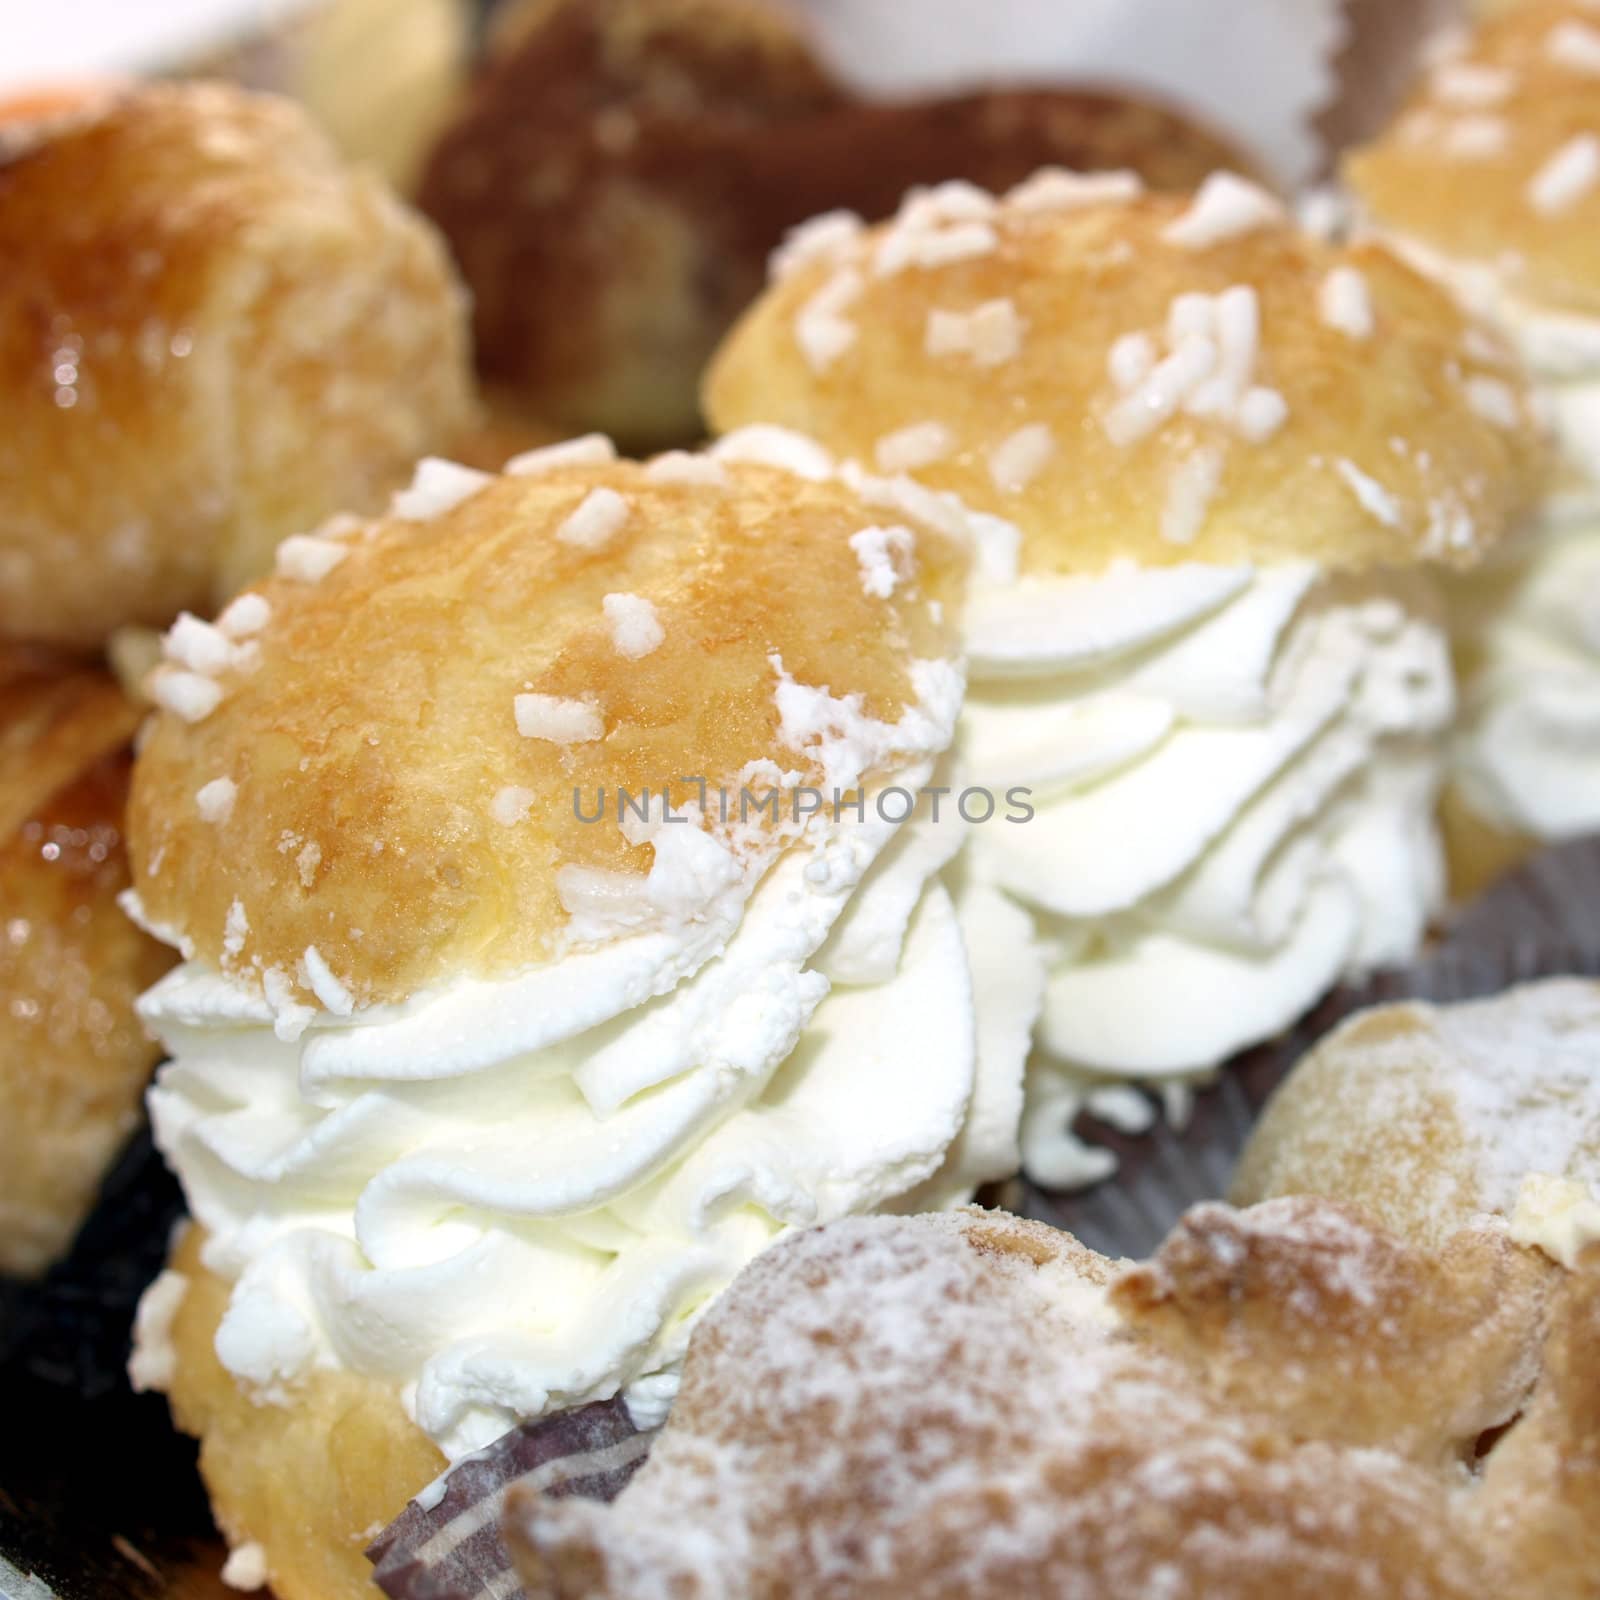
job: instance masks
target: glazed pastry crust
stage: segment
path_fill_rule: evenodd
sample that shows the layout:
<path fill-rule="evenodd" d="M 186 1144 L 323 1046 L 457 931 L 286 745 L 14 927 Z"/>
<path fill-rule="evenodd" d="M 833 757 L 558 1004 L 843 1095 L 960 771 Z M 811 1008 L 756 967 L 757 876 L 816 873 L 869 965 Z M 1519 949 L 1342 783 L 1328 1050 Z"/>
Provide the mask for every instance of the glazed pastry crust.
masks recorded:
<path fill-rule="evenodd" d="M 292 104 L 215 85 L 148 85 L 98 99 L 81 115 L 42 125 L 0 158 L 0 388 L 8 423 L 0 439 L 0 635 L 90 648 L 123 623 L 164 624 L 182 607 L 204 613 L 267 566 L 277 542 L 345 508 L 375 509 L 420 455 L 445 443 L 471 420 L 465 302 L 436 235 L 371 176 L 343 168 L 329 143 Z"/>
<path fill-rule="evenodd" d="M 1586 1088 L 1583 1052 L 1600 1062 L 1600 984 L 1558 978 L 1516 989 L 1492 1001 L 1449 1007 L 1409 1004 L 1376 1008 L 1352 1018 L 1303 1059 L 1268 1104 L 1251 1136 L 1232 1184 L 1230 1199 L 1243 1205 L 1292 1194 L 1325 1194 L 1359 1207 L 1392 1232 L 1430 1247 L 1481 1213 L 1512 1214 L 1521 1177 L 1535 1172 L 1592 1182 L 1600 1177 L 1600 1114 Z M 1558 1139 L 1545 1123 L 1546 1142 L 1510 1139 L 1539 1110 L 1560 1118 Z M 1469 1054 L 1462 1044 L 1469 1036 L 1490 1041 Z M 1498 1156 L 1515 1149 L 1520 1169 Z"/>
<path fill-rule="evenodd" d="M 707 379 L 707 415 L 719 432 L 760 420 L 807 430 L 840 455 L 872 462 L 878 440 L 924 422 L 949 430 L 951 451 L 915 476 L 1022 527 L 1024 573 L 1100 572 L 1117 557 L 1151 566 L 1309 559 L 1335 571 L 1440 560 L 1469 565 L 1514 526 L 1537 493 L 1545 461 L 1524 385 L 1505 349 L 1466 321 L 1447 296 L 1377 246 L 1331 247 L 1281 222 L 1194 249 L 1167 241 L 1162 234 L 1189 207 L 1188 199 L 1151 196 L 1042 212 L 1004 203 L 990 222 L 999 238 L 993 251 L 942 265 L 882 274 L 874 264 L 887 232 L 868 233 L 866 245 L 802 266 L 776 283 L 729 337 Z M 1256 289 L 1262 332 L 1254 382 L 1277 391 L 1288 405 L 1283 426 L 1259 443 L 1238 435 L 1224 420 L 1179 414 L 1130 444 L 1112 444 L 1105 419 L 1122 397 L 1108 370 L 1112 346 L 1126 334 L 1149 334 L 1160 353 L 1174 296 L 1199 291 L 1215 295 L 1239 284 Z M 964 356 L 929 354 L 929 316 L 1008 299 L 1023 326 L 1016 355 L 981 369 Z M 863 274 L 861 291 L 843 313 L 854 340 L 819 372 L 799 344 L 801 313 L 839 285 L 854 265 Z M 1220 472 L 1198 533 L 1182 542 L 1164 527 L 1175 484 L 1206 447 L 1220 450 Z M 1323 320 L 1318 298 L 1331 270 L 1344 265 L 1360 273 L 1373 309 L 1373 335 L 1358 339 Z M 991 467 L 992 453 L 1026 427 L 1049 428 L 1054 451 L 1018 493 L 1003 485 Z M 1475 410 L 1466 387 L 1474 376 L 1504 385 L 1517 422 L 1505 428 Z"/>
<path fill-rule="evenodd" d="M 430 522 L 391 520 L 345 536 L 343 560 L 317 584 L 276 576 L 257 591 L 271 606 L 255 667 L 224 673 L 222 705 L 197 724 L 162 713 L 141 752 L 129 817 L 136 882 L 149 921 L 187 942 L 205 964 L 253 983 L 266 968 L 294 975 L 312 945 L 359 1004 L 400 999 L 456 975 L 517 971 L 552 954 L 567 924 L 556 879 L 564 865 L 646 873 L 653 850 L 629 843 L 617 825 L 616 789 L 659 794 L 667 782 L 680 809 L 700 796 L 687 777 L 730 786 L 737 809 L 739 774 L 754 761 L 806 774 L 815 763 L 782 741 L 776 660 L 797 682 L 860 698 L 865 715 L 891 724 L 918 701 L 913 664 L 953 656 L 965 548 L 927 528 L 915 533 L 916 570 L 886 598 L 867 593 L 853 535 L 888 519 L 836 482 L 810 483 L 771 467 L 728 463 L 724 487 L 659 483 L 641 465 L 613 463 L 501 478 Z M 569 743 L 520 734 L 514 706 L 524 692 L 580 704 L 598 715 L 602 737 Z M 617 594 L 651 604 L 662 638 L 643 660 L 623 655 L 602 602 Z M 598 490 L 619 496 L 628 520 L 597 550 L 559 537 L 566 520 Z M 237 786 L 230 816 L 204 821 L 196 795 L 221 777 Z M 248 939 L 233 951 L 224 943 L 235 901 L 248 919 Z M 526 816 L 497 820 L 496 800 L 520 789 Z M 593 821 L 600 789 L 608 795 L 609 823 Z"/>
<path fill-rule="evenodd" d="M 171 955 L 128 923 L 115 901 L 129 881 L 121 828 L 130 765 L 123 751 L 138 715 L 109 680 L 94 672 L 35 672 L 17 652 L 0 652 L 0 898 L 6 920 L 0 935 L 0 1140 L 0 1272 L 28 1276 L 42 1271 L 64 1251 L 89 1209 L 105 1169 L 137 1122 L 139 1098 L 159 1052 L 133 1015 L 133 1000 L 170 965 Z"/>
<path fill-rule="evenodd" d="M 187 1282 L 170 1329 L 174 1360 L 168 1393 L 176 1426 L 200 1440 L 200 1467 L 218 1524 L 231 1546 L 259 1542 L 266 1554 L 270 1588 L 279 1600 L 369 1600 L 374 1590 L 365 1547 L 446 1464 L 439 1452 L 406 1415 L 397 1392 L 374 1380 L 332 1371 L 317 1371 L 297 1384 L 283 1404 L 259 1401 L 243 1392 L 215 1355 L 215 1338 L 231 1287 L 201 1265 L 203 1232 L 192 1225 L 174 1252 L 171 1265 Z"/>
<path fill-rule="evenodd" d="M 844 1600 L 1059 1593 L 1094 1600 L 1153 1593 L 1232 1600 L 1411 1593 L 1437 1600 L 1494 1592 L 1575 1600 L 1591 1592 L 1579 1560 L 1522 1532 L 1566 1527 L 1595 1501 L 1583 1438 L 1593 1374 L 1571 1383 L 1566 1341 L 1593 1323 L 1597 1272 L 1568 1276 L 1493 1230 L 1462 1232 L 1436 1258 L 1411 1250 L 1331 1202 L 1301 1198 L 1243 1213 L 1208 1205 L 1191 1212 L 1151 1262 L 1119 1273 L 1063 1235 L 983 1214 L 855 1221 L 790 1238 L 750 1266 L 696 1329 L 678 1401 L 646 1464 L 611 1507 L 511 1490 L 506 1533 L 530 1600 L 822 1593 Z M 1483 1430 L 1508 1422 L 1532 1390 L 1537 1402 L 1476 1479 L 1467 1471 Z M 1109 1279 L 1109 1300 L 1098 1313 L 1085 1303 Z M 1594 1535 L 1569 1527 L 1584 1551 Z M 1562 1386 L 1547 1406 L 1546 1378 Z"/>
<path fill-rule="evenodd" d="M 1529 0 L 1480 25 L 1466 47 L 1423 80 L 1404 113 L 1384 136 L 1346 160 L 1346 178 L 1375 223 L 1412 237 L 1450 257 L 1492 265 L 1516 289 L 1549 308 L 1600 314 L 1600 183 L 1554 211 L 1542 211 L 1530 200 L 1530 185 L 1551 160 L 1577 137 L 1600 138 L 1600 77 L 1595 70 L 1564 63 L 1550 41 L 1558 28 L 1586 29 L 1600 41 L 1600 16 L 1580 0 Z M 1451 94 L 1452 75 L 1464 69 L 1505 75 L 1506 93 L 1481 106 L 1465 105 Z M 1462 153 L 1459 143 L 1477 128 L 1496 147 L 1487 154 Z"/>

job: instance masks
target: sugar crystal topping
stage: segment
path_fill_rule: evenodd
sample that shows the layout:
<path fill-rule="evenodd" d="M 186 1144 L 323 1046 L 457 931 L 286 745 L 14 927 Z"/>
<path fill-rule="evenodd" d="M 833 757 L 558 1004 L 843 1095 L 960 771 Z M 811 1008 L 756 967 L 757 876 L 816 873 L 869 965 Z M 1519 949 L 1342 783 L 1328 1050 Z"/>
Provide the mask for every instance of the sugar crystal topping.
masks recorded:
<path fill-rule="evenodd" d="M 225 823 L 232 817 L 237 797 L 237 785 L 228 777 L 219 777 L 205 784 L 196 794 L 196 807 L 201 818 L 204 822 L 220 825 Z"/>
<path fill-rule="evenodd" d="M 492 474 L 440 458 L 425 457 L 417 466 L 410 486 L 393 497 L 390 513 L 399 520 L 421 522 L 430 521 L 453 510 L 475 495 L 493 481 Z"/>
<path fill-rule="evenodd" d="M 627 524 L 631 514 L 631 508 L 626 498 L 613 488 L 602 486 L 591 490 L 558 528 L 556 534 L 558 541 L 586 550 L 598 550 L 608 544 Z"/>
<path fill-rule="evenodd" d="M 1280 202 L 1265 189 L 1231 173 L 1219 172 L 1205 180 L 1188 210 L 1165 229 L 1162 237 L 1169 243 L 1185 249 L 1201 250 L 1282 222 L 1286 214 Z"/>
<path fill-rule="evenodd" d="M 891 474 L 916 471 L 945 459 L 956 447 L 955 435 L 946 427 L 934 420 L 909 425 L 884 436 L 877 441 L 874 452 L 876 464 L 880 471 Z"/>
<path fill-rule="evenodd" d="M 529 692 L 514 696 L 514 712 L 517 730 L 524 738 L 536 738 L 559 744 L 592 742 L 604 736 L 604 725 L 599 710 L 585 701 Z"/>
<path fill-rule="evenodd" d="M 1600 28 L 1576 19 L 1569 19 L 1557 25 L 1546 38 L 1546 52 L 1550 60 L 1563 67 L 1581 74 L 1600 76 Z"/>
<path fill-rule="evenodd" d="M 580 437 L 527 451 L 512 458 L 505 466 L 506 475 L 517 477 L 538 476 L 564 467 L 604 465 L 615 460 L 617 453 L 613 442 L 604 434 L 592 433 Z"/>
<path fill-rule="evenodd" d="M 1556 216 L 1569 210 L 1588 195 L 1600 181 L 1600 136 L 1580 133 L 1558 149 L 1530 180 L 1526 196 L 1534 210 L 1547 217 Z"/>
<path fill-rule="evenodd" d="M 634 594 L 614 593 L 604 596 L 602 607 L 616 648 L 626 659 L 639 660 L 653 653 L 664 642 L 665 633 L 654 605 L 649 599 Z"/>

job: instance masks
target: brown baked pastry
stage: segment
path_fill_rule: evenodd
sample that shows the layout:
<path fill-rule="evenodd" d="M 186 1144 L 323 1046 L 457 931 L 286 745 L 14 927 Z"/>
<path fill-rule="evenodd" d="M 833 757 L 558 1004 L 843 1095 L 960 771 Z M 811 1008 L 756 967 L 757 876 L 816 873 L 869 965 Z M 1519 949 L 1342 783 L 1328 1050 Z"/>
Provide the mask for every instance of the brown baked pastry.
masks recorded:
<path fill-rule="evenodd" d="M 441 137 L 422 182 L 421 203 L 448 236 L 474 295 L 479 363 L 486 376 L 517 388 L 535 408 L 570 429 L 600 428 L 639 446 L 688 441 L 700 433 L 695 387 L 718 338 L 760 289 L 767 258 L 791 226 L 836 207 L 881 218 L 913 184 L 958 177 L 1003 187 L 1048 161 L 1083 167 L 1132 166 L 1160 186 L 1184 187 L 1234 157 L 1218 142 L 1166 111 L 1115 97 L 1075 93 L 988 93 L 950 100 L 879 106 L 855 103 L 830 81 L 782 10 L 753 0 L 541 0 L 523 7 L 455 124 Z"/>
<path fill-rule="evenodd" d="M 121 834 L 136 710 L 105 676 L 0 645 L 0 1019 L 0 1100 L 0 1272 L 27 1276 L 40 1272 L 66 1248 L 87 1212 L 107 1165 L 137 1121 L 139 1099 L 158 1051 L 133 1014 L 133 999 L 172 963 L 169 955 L 127 921 L 115 901 L 129 881 Z"/>
<path fill-rule="evenodd" d="M 204 613 L 269 564 L 276 543 L 342 509 L 375 509 L 424 453 L 451 439 L 472 417 L 463 297 L 436 236 L 373 177 L 345 169 L 326 140 L 292 104 L 213 85 L 153 85 L 93 99 L 79 116 L 42 123 L 0 161 L 0 383 L 8 422 L 0 438 L 0 635 L 95 648 L 121 623 L 165 624 L 183 607 Z"/>
<path fill-rule="evenodd" d="M 1232 1198 L 1241 1205 L 1289 1194 L 1323 1194 L 1357 1206 L 1399 1236 L 1431 1246 L 1476 1216 L 1493 1215 L 1516 1222 L 1525 1183 L 1534 1179 L 1533 1206 L 1549 1183 L 1578 1184 L 1581 1196 L 1600 1181 L 1600 984 L 1560 977 L 1516 988 L 1492 999 L 1442 1006 L 1407 1004 L 1378 1008 L 1351 1018 L 1305 1058 L 1270 1101 L 1250 1139 L 1233 1182 Z M 1539 1220 L 1524 1209 L 1522 1220 L 1531 1236 Z"/>
<path fill-rule="evenodd" d="M 1156 1594 L 1211 1600 L 1375 1596 L 1591 1596 L 1596 1479 L 1583 1438 L 1592 1424 L 1594 1371 L 1578 1372 L 1572 1349 L 1594 1326 L 1600 1269 L 1592 1259 L 1570 1278 L 1492 1229 L 1461 1231 L 1436 1256 L 1413 1251 L 1329 1202 L 1293 1199 L 1241 1213 L 1210 1205 L 1191 1211 L 1150 1264 L 1120 1270 L 1053 1230 L 993 1215 L 854 1220 L 789 1240 L 750 1267 L 697 1331 L 677 1404 L 645 1465 L 611 1507 L 511 1490 L 506 1530 L 530 1600 L 642 1596 L 964 1597 L 1054 1594 L 1097 1600 Z M 1510 1423 L 1510 1433 L 1484 1458 L 1485 1432 Z"/>

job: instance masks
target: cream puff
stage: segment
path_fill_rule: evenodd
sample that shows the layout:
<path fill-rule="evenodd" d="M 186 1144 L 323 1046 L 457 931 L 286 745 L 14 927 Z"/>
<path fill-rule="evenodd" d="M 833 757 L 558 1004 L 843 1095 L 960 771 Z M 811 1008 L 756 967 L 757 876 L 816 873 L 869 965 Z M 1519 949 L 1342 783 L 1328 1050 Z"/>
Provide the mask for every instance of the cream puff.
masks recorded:
<path fill-rule="evenodd" d="M 1578 0 L 1531 0 L 1464 35 L 1423 81 L 1406 112 L 1381 139 L 1349 160 L 1346 175 L 1369 225 L 1501 328 L 1525 357 L 1561 445 L 1562 465 L 1532 544 L 1456 594 L 1456 630 L 1463 671 L 1464 714 L 1448 808 L 1453 873 L 1459 891 L 1469 894 L 1535 845 L 1600 830 L 1600 14 Z M 1504 394 L 1491 385 L 1477 385 L 1474 400 L 1489 418 L 1505 414 Z"/>
<path fill-rule="evenodd" d="M 700 438 L 698 382 L 717 341 L 761 289 L 766 259 L 788 228 L 819 212 L 845 207 L 875 218 L 890 215 L 913 183 L 956 177 L 1005 186 L 1047 161 L 1090 166 L 1133 164 L 1163 187 L 1186 186 L 1233 157 L 1221 141 L 1167 110 L 1123 96 L 1047 90 L 1011 90 L 884 104 L 860 103 L 834 82 L 785 8 L 751 0 L 521 0 L 503 7 L 491 58 L 428 161 L 418 200 L 445 232 L 473 292 L 479 363 L 487 378 L 515 389 L 532 408 L 571 429 L 602 428 L 637 445 L 654 447 Z"/>
<path fill-rule="evenodd" d="M 0 166 L 0 385 L 8 425 L 0 433 L 0 636 L 96 649 L 122 624 L 167 625 L 182 608 L 203 614 L 269 566 L 278 541 L 340 510 L 377 510 L 423 455 L 449 441 L 472 420 L 465 299 L 436 234 L 371 175 L 345 168 L 326 139 L 293 104 L 216 85 L 162 84 L 94 94 L 73 113 L 11 128 Z"/>
<path fill-rule="evenodd" d="M 850 1219 L 789 1239 L 747 1269 L 696 1330 L 678 1403 L 645 1463 L 611 1505 L 512 1488 L 506 1530 L 529 1600 L 827 1596 L 842 1600 L 968 1600 L 1046 1594 L 1093 1600 L 1149 1596 L 1242 1600 L 1403 1595 L 1450 1600 L 1495 1593 L 1521 1600 L 1588 1600 L 1600 1551 L 1600 1479 L 1592 1447 L 1597 1378 L 1589 1351 L 1600 1310 L 1600 1261 L 1567 1276 L 1494 1230 L 1462 1230 L 1435 1255 L 1393 1239 L 1331 1202 L 1296 1198 L 1238 1213 L 1214 1204 L 1193 1209 L 1148 1264 L 1111 1263 L 1054 1230 L 994 1214 Z"/>
<path fill-rule="evenodd" d="M 1600 1239 L 1600 984 L 1564 977 L 1530 984 L 1490 999 L 1450 1005 L 1407 1004 L 1375 1008 L 1344 1023 L 1301 1062 L 1268 1104 L 1247 1146 L 1233 1182 L 1232 1197 L 1242 1205 L 1288 1194 L 1321 1193 L 1358 1206 L 1395 1234 L 1430 1246 L 1475 1217 L 1498 1216 L 1525 1240 L 1570 1263 L 1587 1239 Z"/>
<path fill-rule="evenodd" d="M 147 1304 L 136 1369 L 169 1392 L 178 1424 L 194 1432 L 220 1524 L 234 1545 L 261 1545 L 271 1586 L 286 1600 L 366 1592 L 365 1541 L 441 1468 L 532 1417 L 622 1392 L 640 1417 L 660 1415 L 694 1319 L 744 1262 L 788 1229 L 856 1211 L 949 1204 L 1015 1167 L 1025 1023 L 998 1055 L 974 1011 L 984 923 L 962 924 L 938 873 L 962 835 L 916 803 L 952 738 L 963 688 L 956 637 L 969 545 L 948 520 L 886 519 L 853 489 L 755 462 L 747 449 L 629 464 L 594 437 L 523 455 L 499 477 L 432 460 L 382 520 L 344 521 L 280 547 L 275 577 L 231 602 L 213 625 L 185 618 L 169 635 L 130 809 L 135 914 L 186 958 L 140 1007 L 172 1055 L 149 1098 L 156 1141 L 182 1181 L 196 1228 Z"/>
<path fill-rule="evenodd" d="M 65 1251 L 89 1210 L 106 1169 L 139 1120 L 140 1099 L 159 1052 L 134 1015 L 134 999 L 171 964 L 170 954 L 127 922 L 116 904 L 129 879 L 121 826 L 137 710 L 105 675 L 0 646 L 0 1022 L 0 1072 L 6 1116 L 0 1120 L 0 1273 L 35 1276 Z"/>
<path fill-rule="evenodd" d="M 719 430 L 762 421 L 805 430 L 861 470 L 900 475 L 901 490 L 965 503 L 978 515 L 980 567 L 965 626 L 971 680 L 960 747 L 972 782 L 1026 797 L 1030 819 L 977 830 L 969 869 L 1030 909 L 1050 965 L 1024 1144 L 1029 1170 L 1048 1185 L 1101 1177 L 1110 1161 L 1062 1132 L 1090 1087 L 1108 1080 L 1187 1081 L 1292 1023 L 1343 976 L 1413 956 L 1442 891 L 1433 813 L 1453 704 L 1450 660 L 1431 574 L 1480 559 L 1536 492 L 1540 439 L 1511 353 L 1465 317 L 1445 294 L 1380 247 L 1339 248 L 1299 231 L 1261 189 L 1221 174 L 1187 198 L 1147 195 L 1133 176 L 1042 173 L 1001 199 L 960 184 L 911 197 L 894 225 L 871 231 L 831 218 L 804 230 L 775 262 L 775 283 L 726 344 L 707 381 L 708 414 Z M 1492 388 L 1504 405 L 1490 417 L 1474 398 Z"/>

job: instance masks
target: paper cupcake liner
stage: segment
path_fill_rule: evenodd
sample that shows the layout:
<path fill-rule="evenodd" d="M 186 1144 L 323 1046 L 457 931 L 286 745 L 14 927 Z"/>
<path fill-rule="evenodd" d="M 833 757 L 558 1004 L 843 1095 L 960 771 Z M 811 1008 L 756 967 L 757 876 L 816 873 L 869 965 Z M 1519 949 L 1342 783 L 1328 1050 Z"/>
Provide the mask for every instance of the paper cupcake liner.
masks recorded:
<path fill-rule="evenodd" d="M 433 1489 L 414 1499 L 368 1550 L 377 1585 L 394 1600 L 508 1600 L 521 1592 L 500 1533 L 506 1493 L 516 1483 L 535 1488 L 548 1497 L 578 1496 L 605 1501 L 615 1498 L 645 1458 L 653 1434 L 637 1430 L 620 1398 L 583 1406 L 513 1430 L 482 1451 L 460 1461 Z"/>
<path fill-rule="evenodd" d="M 1087 1245 L 1108 1255 L 1144 1258 L 1156 1248 L 1188 1206 L 1222 1197 L 1263 1104 L 1307 1050 L 1336 1025 L 1358 1009 L 1403 1000 L 1450 1002 L 1488 996 L 1533 979 L 1563 975 L 1600 977 L 1600 840 L 1600 835 L 1546 850 L 1451 918 L 1438 941 L 1416 964 L 1336 989 L 1301 1023 L 1268 1044 L 1246 1051 L 1224 1066 L 1215 1084 L 1196 1093 L 1192 1116 L 1180 1131 L 1158 1116 L 1148 1134 L 1127 1136 L 1084 1113 L 1073 1126 L 1084 1141 L 1111 1149 L 1119 1159 L 1118 1172 L 1095 1187 L 1072 1193 L 1051 1192 L 1023 1180 L 1007 1197 L 1012 1209 L 1071 1232 Z"/>

